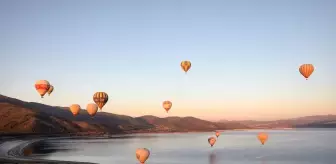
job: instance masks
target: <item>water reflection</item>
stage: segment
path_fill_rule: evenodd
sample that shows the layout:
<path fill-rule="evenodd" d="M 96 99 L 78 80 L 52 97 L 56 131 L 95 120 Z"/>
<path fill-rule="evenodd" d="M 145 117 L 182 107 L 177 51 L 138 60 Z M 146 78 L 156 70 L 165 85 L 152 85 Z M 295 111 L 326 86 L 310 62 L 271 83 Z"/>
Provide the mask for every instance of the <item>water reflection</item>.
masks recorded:
<path fill-rule="evenodd" d="M 54 142 L 46 140 L 42 140 L 37 142 L 36 142 L 29 145 L 24 149 L 23 154 L 23 155 L 27 156 L 34 155 L 47 155 L 52 154 L 56 152 L 63 152 L 76 150 L 74 148 L 70 147 L 66 147 L 66 145 L 64 145 L 58 142 Z"/>
<path fill-rule="evenodd" d="M 216 148 L 210 149 L 208 143 L 203 140 L 209 136 L 205 133 L 183 134 L 151 134 L 143 135 L 138 134 L 139 137 L 131 138 L 138 135 L 128 136 L 128 139 L 119 139 L 123 136 L 113 136 L 119 138 L 107 139 L 85 139 L 81 138 L 75 139 L 70 139 L 48 140 L 37 148 L 33 150 L 31 158 L 36 154 L 50 153 L 45 156 L 38 156 L 38 158 L 46 159 L 91 162 L 103 164 L 108 164 L 115 163 L 119 164 L 128 163 L 135 163 L 135 158 L 134 151 L 140 147 L 149 147 L 152 153 L 149 159 L 149 163 L 153 163 L 162 164 L 166 163 L 183 164 L 223 164 L 227 163 L 234 164 L 266 164 L 277 163 L 286 159 L 285 164 L 301 164 L 305 163 L 324 164 L 328 164 L 335 163 L 335 156 L 331 150 L 334 150 L 336 144 L 331 144 L 331 138 L 336 138 L 336 133 L 333 135 L 328 134 L 320 142 L 315 142 L 316 136 L 312 135 L 302 134 L 296 132 L 289 137 L 283 135 L 288 135 L 295 132 L 283 132 L 286 134 L 278 134 L 273 137 L 272 143 L 260 148 L 258 143 L 256 143 L 255 132 L 238 133 L 226 136 L 225 141 L 216 143 Z M 296 141 L 286 140 L 289 138 L 301 138 L 310 144 L 304 145 L 298 145 Z M 61 149 L 72 149 L 69 153 Z M 316 147 L 323 149 L 323 151 L 316 151 Z M 31 154 L 28 150 L 25 154 Z M 319 134 L 319 138 L 324 137 Z"/>
<path fill-rule="evenodd" d="M 216 153 L 212 152 L 211 152 L 208 157 L 209 159 L 209 164 L 217 164 L 217 160 Z"/>
<path fill-rule="evenodd" d="M 149 135 L 140 136 L 138 135 L 131 135 L 127 136 L 110 136 L 107 138 L 104 139 L 127 139 L 138 138 L 136 139 L 141 138 L 156 138 L 159 136 Z"/>
<path fill-rule="evenodd" d="M 269 164 L 265 161 L 267 160 L 261 160 L 261 163 L 259 164 Z"/>
<path fill-rule="evenodd" d="M 27 148 L 23 150 L 23 155 L 26 156 L 30 156 L 31 155 L 33 151 L 32 148 Z"/>

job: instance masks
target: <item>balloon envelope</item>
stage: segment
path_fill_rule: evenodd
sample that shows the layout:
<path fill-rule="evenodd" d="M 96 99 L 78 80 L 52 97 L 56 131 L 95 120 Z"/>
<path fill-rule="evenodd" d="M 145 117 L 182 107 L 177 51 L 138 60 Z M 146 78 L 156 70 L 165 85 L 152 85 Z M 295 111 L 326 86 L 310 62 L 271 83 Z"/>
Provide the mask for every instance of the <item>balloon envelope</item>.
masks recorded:
<path fill-rule="evenodd" d="M 217 138 L 220 136 L 220 132 L 218 131 L 217 130 L 215 134 Z"/>
<path fill-rule="evenodd" d="M 172 105 L 172 102 L 170 101 L 164 101 L 163 103 L 163 107 L 166 111 L 167 112 L 171 109 Z"/>
<path fill-rule="evenodd" d="M 93 101 L 97 104 L 100 109 L 102 109 L 105 104 L 107 103 L 108 99 L 108 94 L 107 94 L 104 92 L 96 92 L 93 96 Z"/>
<path fill-rule="evenodd" d="M 257 137 L 259 141 L 260 141 L 263 146 L 265 143 L 268 139 L 268 134 L 266 133 L 260 132 L 262 133 L 259 133 Z"/>
<path fill-rule="evenodd" d="M 308 79 L 314 71 L 315 68 L 314 67 L 312 64 L 304 64 L 300 66 L 299 71 L 306 79 Z"/>
<path fill-rule="evenodd" d="M 216 138 L 214 137 L 210 137 L 209 139 L 208 137 L 208 142 L 211 146 L 212 148 L 214 144 L 215 144 L 216 140 Z"/>
<path fill-rule="evenodd" d="M 182 61 L 180 65 L 182 69 L 185 73 L 187 73 L 191 67 L 191 62 L 189 61 Z"/>
<path fill-rule="evenodd" d="M 74 116 L 78 115 L 80 111 L 80 105 L 76 104 L 73 104 L 70 106 L 70 110 Z"/>
<path fill-rule="evenodd" d="M 35 88 L 40 95 L 42 99 L 43 97 L 48 91 L 50 87 L 50 83 L 46 80 L 40 80 L 35 83 Z"/>
<path fill-rule="evenodd" d="M 50 95 L 53 91 L 54 90 L 54 86 L 52 85 L 50 85 L 48 92 L 49 97 Z"/>
<path fill-rule="evenodd" d="M 96 104 L 92 103 L 88 104 L 86 109 L 89 115 L 91 116 L 95 116 L 98 110 L 98 106 Z"/>
<path fill-rule="evenodd" d="M 136 151 L 136 157 L 138 161 L 142 164 L 144 164 L 149 157 L 150 155 L 150 151 L 148 149 L 144 148 L 138 148 Z"/>

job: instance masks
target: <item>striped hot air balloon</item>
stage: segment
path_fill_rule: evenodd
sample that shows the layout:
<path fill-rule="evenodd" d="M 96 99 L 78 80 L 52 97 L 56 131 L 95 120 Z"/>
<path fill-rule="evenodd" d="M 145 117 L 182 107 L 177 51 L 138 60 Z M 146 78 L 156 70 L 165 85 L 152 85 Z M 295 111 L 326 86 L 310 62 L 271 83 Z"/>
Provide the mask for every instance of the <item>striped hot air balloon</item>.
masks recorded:
<path fill-rule="evenodd" d="M 43 97 L 48 91 L 50 87 L 50 83 L 46 80 L 40 80 L 35 83 L 35 88 L 40 95 L 42 99 Z"/>
<path fill-rule="evenodd" d="M 180 65 L 184 72 L 187 73 L 191 67 L 191 62 L 189 61 L 182 61 Z"/>
<path fill-rule="evenodd" d="M 104 92 L 96 92 L 93 96 L 94 103 L 95 102 L 98 106 L 101 111 L 103 107 L 108 101 L 108 94 L 107 94 Z"/>
<path fill-rule="evenodd" d="M 50 85 L 50 87 L 48 91 L 48 95 L 50 96 L 50 95 L 53 91 L 54 90 L 54 86 L 52 85 Z"/>
<path fill-rule="evenodd" d="M 302 75 L 306 78 L 307 81 L 310 76 L 314 71 L 314 66 L 311 64 L 304 64 L 300 66 L 299 70 Z"/>

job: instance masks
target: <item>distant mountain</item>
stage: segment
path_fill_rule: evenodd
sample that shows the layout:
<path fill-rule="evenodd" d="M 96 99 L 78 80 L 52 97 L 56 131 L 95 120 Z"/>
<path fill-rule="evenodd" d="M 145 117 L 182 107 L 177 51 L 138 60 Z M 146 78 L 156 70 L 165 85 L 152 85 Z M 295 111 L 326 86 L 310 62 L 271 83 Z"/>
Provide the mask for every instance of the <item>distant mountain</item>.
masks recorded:
<path fill-rule="evenodd" d="M 324 121 L 319 121 L 305 124 L 301 125 L 298 125 L 295 127 L 300 128 L 336 128 L 336 121 L 334 120 L 322 120 Z"/>
<path fill-rule="evenodd" d="M 296 118 L 271 121 L 255 121 L 251 120 L 241 121 L 229 121 L 232 122 L 238 122 L 242 124 L 256 129 L 259 128 L 335 128 L 336 126 L 336 115 L 318 115 L 314 116 L 308 116 Z M 223 123 L 227 122 L 228 121 L 223 121 Z"/>
<path fill-rule="evenodd" d="M 111 114 L 110 113 L 100 112 L 93 118 L 88 115 L 85 110 L 82 110 L 78 116 L 74 117 L 70 112 L 63 107 L 55 107 L 33 102 L 27 102 L 12 98 L 0 95 L 0 132 L 12 133 L 16 132 L 31 133 L 64 133 L 85 132 L 92 131 L 99 132 L 120 133 L 126 130 L 143 129 L 153 127 L 145 121 L 127 116 Z"/>
<path fill-rule="evenodd" d="M 0 133 L 79 133 L 84 133 L 88 132 L 97 133 L 123 133 L 146 132 L 174 132 L 197 131 L 210 131 L 220 129 L 245 129 L 250 127 L 235 122 L 225 123 L 218 123 L 207 121 L 192 117 L 173 117 L 161 118 L 153 116 L 145 116 L 133 118 L 133 117 L 123 115 L 119 115 L 103 112 L 98 112 L 95 117 L 91 118 L 86 112 L 85 110 L 82 110 L 78 116 L 74 117 L 70 112 L 68 107 L 55 107 L 33 102 L 27 102 L 1 95 L 0 96 Z"/>
<path fill-rule="evenodd" d="M 171 131 L 202 131 L 217 130 L 222 129 L 220 130 L 231 129 L 248 129 L 249 127 L 245 125 L 243 125 L 239 123 L 224 123 L 212 122 L 204 120 L 199 119 L 194 117 L 171 117 L 161 118 L 153 116 L 147 115 L 148 116 L 137 117 L 145 120 L 152 125 L 154 125 L 157 130 L 160 131 L 164 131 L 168 129 Z"/>
<path fill-rule="evenodd" d="M 310 116 L 291 119 L 287 119 L 272 121 L 256 121 L 252 120 L 240 121 L 233 121 L 223 120 L 219 122 L 213 122 L 200 119 L 193 117 L 171 117 L 161 118 L 149 115 L 135 118 L 128 116 L 102 112 L 98 112 L 94 118 L 90 117 L 85 110 L 82 110 L 78 116 L 74 117 L 67 107 L 56 107 L 33 102 L 27 102 L 1 95 L 0 96 L 0 133 L 31 133 L 35 134 L 48 133 L 59 134 L 66 133 L 94 133 L 126 133 L 149 132 L 179 132 L 202 131 L 211 131 L 216 130 L 262 128 L 334 128 L 336 127 L 336 115 L 330 115 Z"/>

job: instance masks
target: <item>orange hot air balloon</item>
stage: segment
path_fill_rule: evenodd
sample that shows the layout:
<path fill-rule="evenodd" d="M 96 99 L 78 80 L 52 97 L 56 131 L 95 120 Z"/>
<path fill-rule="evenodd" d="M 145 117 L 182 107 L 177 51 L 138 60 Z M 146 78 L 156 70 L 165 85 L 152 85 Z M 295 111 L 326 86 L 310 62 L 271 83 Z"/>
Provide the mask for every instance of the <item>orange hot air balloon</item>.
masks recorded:
<path fill-rule="evenodd" d="M 217 138 L 220 136 L 220 132 L 218 131 L 217 130 L 215 134 Z"/>
<path fill-rule="evenodd" d="M 210 137 L 209 139 L 208 137 L 208 142 L 211 146 L 212 148 L 214 144 L 215 144 L 216 140 L 216 138 L 214 137 Z"/>
<path fill-rule="evenodd" d="M 80 105 L 76 104 L 72 104 L 70 107 L 70 110 L 73 115 L 76 116 L 78 115 L 81 109 L 80 110 Z"/>
<path fill-rule="evenodd" d="M 263 146 L 265 143 L 268 139 L 268 134 L 266 133 L 260 132 L 262 133 L 259 133 L 257 137 Z"/>
<path fill-rule="evenodd" d="M 138 148 L 136 151 L 136 157 L 138 161 L 142 164 L 144 164 L 149 157 L 150 155 L 150 151 L 148 149 L 144 148 Z"/>
<path fill-rule="evenodd" d="M 98 106 L 101 111 L 103 107 L 107 102 L 109 98 L 108 95 L 109 94 L 107 94 L 104 92 L 96 92 L 93 96 L 94 103 L 95 102 Z"/>
<path fill-rule="evenodd" d="M 40 95 L 42 99 L 43 97 L 48 91 L 50 87 L 50 83 L 46 80 L 40 80 L 35 83 L 35 88 Z"/>
<path fill-rule="evenodd" d="M 96 104 L 92 103 L 91 103 L 89 104 L 88 104 L 86 109 L 89 115 L 93 117 L 94 116 L 95 116 L 98 110 L 98 106 Z"/>
<path fill-rule="evenodd" d="M 163 108 L 166 110 L 167 114 L 169 110 L 170 110 L 172 106 L 172 102 L 170 101 L 164 101 L 163 104 Z"/>
<path fill-rule="evenodd" d="M 187 73 L 191 67 L 191 62 L 189 61 L 182 61 L 180 65 L 184 72 Z"/>
<path fill-rule="evenodd" d="M 299 71 L 306 79 L 307 80 L 314 71 L 314 66 L 311 64 L 304 64 L 300 66 Z"/>
<path fill-rule="evenodd" d="M 49 96 L 50 96 L 50 95 L 53 91 L 54 90 L 54 86 L 52 85 L 50 85 L 48 92 L 47 92 Z"/>

